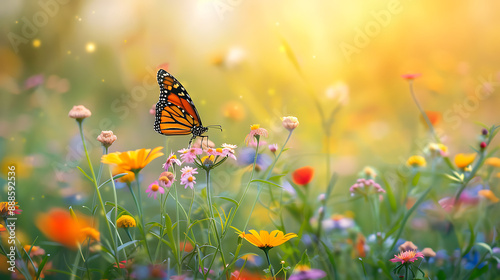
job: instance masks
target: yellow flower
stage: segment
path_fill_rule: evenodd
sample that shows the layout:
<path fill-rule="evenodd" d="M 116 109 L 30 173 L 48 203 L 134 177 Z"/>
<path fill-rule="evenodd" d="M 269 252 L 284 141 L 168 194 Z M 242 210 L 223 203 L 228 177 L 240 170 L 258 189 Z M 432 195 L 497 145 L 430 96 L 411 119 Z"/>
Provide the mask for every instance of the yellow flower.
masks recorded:
<path fill-rule="evenodd" d="M 106 164 L 116 165 L 113 171 L 113 175 L 124 173 L 128 174 L 119 179 L 119 181 L 124 182 L 128 182 L 133 181 L 135 177 L 134 174 L 138 172 L 142 169 L 153 160 L 163 155 L 160 151 L 163 147 L 158 147 L 152 150 L 150 149 L 139 149 L 134 151 L 120 152 L 116 152 L 107 154 L 102 156 L 101 161 Z"/>
<path fill-rule="evenodd" d="M 207 165 L 213 165 L 215 160 L 215 156 L 213 155 L 208 155 L 210 156 L 205 156 L 201 158 L 201 160 L 202 164 Z"/>
<path fill-rule="evenodd" d="M 80 230 L 80 233 L 83 238 L 82 239 L 90 238 L 92 240 L 100 241 L 100 232 L 94 228 L 90 227 L 85 227 Z"/>
<path fill-rule="evenodd" d="M 489 158 L 485 160 L 485 164 L 495 167 L 500 167 L 500 158 L 494 157 L 490 157 L 492 158 Z"/>
<path fill-rule="evenodd" d="M 426 161 L 424 157 L 416 155 L 414 155 L 409 158 L 406 163 L 408 166 L 419 167 L 425 167 L 426 165 Z"/>
<path fill-rule="evenodd" d="M 239 236 L 244 239 L 245 239 L 253 245 L 262 249 L 269 249 L 280 245 L 284 243 L 292 238 L 297 237 L 297 234 L 293 233 L 289 233 L 285 235 L 282 231 L 275 230 L 270 233 L 268 231 L 262 230 L 258 233 L 254 230 L 250 230 L 248 234 L 242 232 Z"/>
<path fill-rule="evenodd" d="M 132 216 L 128 215 L 123 215 L 119 218 L 118 218 L 116 223 L 117 225 L 117 227 L 122 228 L 136 227 L 136 222 L 134 218 Z"/>
<path fill-rule="evenodd" d="M 500 199 L 490 190 L 484 189 L 486 190 L 480 190 L 477 194 L 489 200 L 494 203 L 496 203 L 500 201 Z"/>
<path fill-rule="evenodd" d="M 454 159 L 455 165 L 460 168 L 464 168 L 468 166 L 474 161 L 476 154 L 467 154 L 459 153 L 461 154 L 457 154 Z"/>

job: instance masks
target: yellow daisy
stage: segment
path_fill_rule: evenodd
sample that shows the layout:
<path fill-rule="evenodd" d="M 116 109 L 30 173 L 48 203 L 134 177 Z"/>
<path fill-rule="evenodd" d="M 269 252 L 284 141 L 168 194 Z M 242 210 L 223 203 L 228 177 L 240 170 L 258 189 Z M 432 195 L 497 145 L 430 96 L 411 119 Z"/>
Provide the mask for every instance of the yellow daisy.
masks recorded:
<path fill-rule="evenodd" d="M 269 249 L 280 245 L 291 239 L 291 238 L 298 237 L 296 233 L 289 233 L 285 235 L 281 230 L 275 230 L 270 233 L 267 231 L 261 229 L 260 234 L 254 230 L 250 230 L 248 234 L 242 232 L 239 236 L 245 239 L 253 245 L 261 249 Z"/>

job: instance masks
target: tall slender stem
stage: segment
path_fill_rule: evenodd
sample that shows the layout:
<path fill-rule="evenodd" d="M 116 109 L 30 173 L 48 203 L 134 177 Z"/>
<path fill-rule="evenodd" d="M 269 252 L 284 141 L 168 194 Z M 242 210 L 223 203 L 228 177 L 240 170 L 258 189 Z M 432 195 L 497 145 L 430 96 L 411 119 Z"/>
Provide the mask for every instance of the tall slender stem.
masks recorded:
<path fill-rule="evenodd" d="M 215 220 L 212 203 L 211 195 L 212 189 L 211 191 L 210 175 L 210 171 L 206 169 L 207 181 L 207 199 L 209 210 L 210 215 L 210 219 L 212 222 L 213 230 L 214 230 L 218 245 L 217 247 L 220 252 L 221 256 L 221 259 L 223 263 L 223 267 L 226 267 L 226 263 L 222 247 L 222 243 L 221 240 Z M 217 254 L 217 250 L 208 268 L 208 270 L 210 270 L 213 264 Z"/>
<path fill-rule="evenodd" d="M 107 226 L 110 236 L 112 245 L 115 252 L 114 258 L 115 257 L 115 262 L 119 263 L 119 259 L 116 253 L 117 252 L 117 248 L 116 243 L 114 239 L 113 232 L 109 223 L 109 221 L 106 216 L 106 213 L 104 204 L 99 189 L 95 174 L 89 155 L 86 145 L 85 139 L 84 137 L 82 125 L 82 121 L 77 121 L 82 142 L 86 157 L 92 177 L 96 193 L 97 193 L 98 199 L 100 203 L 103 217 Z"/>
<path fill-rule="evenodd" d="M 135 172 L 135 179 L 138 191 L 138 197 L 136 197 L 132 187 L 129 183 L 128 185 L 131 192 L 139 214 L 139 229 L 143 237 L 146 252 L 149 258 L 151 263 L 153 263 L 153 260 L 149 250 L 145 229 L 144 227 L 145 227 L 142 208 L 141 197 L 140 192 L 141 194 L 140 186 L 138 178 L 138 172 Z"/>
<path fill-rule="evenodd" d="M 180 245 L 180 214 L 178 194 L 177 188 L 174 188 L 175 193 L 176 205 L 176 210 L 177 228 L 177 241 L 175 245 L 177 249 L 177 253 L 178 253 L 176 257 L 177 259 L 177 263 L 178 273 L 180 274 L 182 270 L 181 258 Z"/>

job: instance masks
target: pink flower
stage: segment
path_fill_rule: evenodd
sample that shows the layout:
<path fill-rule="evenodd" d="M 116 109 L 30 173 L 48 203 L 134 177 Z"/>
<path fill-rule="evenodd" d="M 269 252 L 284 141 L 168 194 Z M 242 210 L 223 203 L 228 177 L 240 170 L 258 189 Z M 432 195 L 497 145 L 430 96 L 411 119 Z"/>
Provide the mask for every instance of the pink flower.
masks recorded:
<path fill-rule="evenodd" d="M 238 147 L 235 145 L 228 144 L 224 143 L 223 145 L 222 143 L 222 152 L 224 156 L 234 158 L 232 159 L 236 160 L 236 156 L 233 154 L 235 153 L 234 149 Z"/>
<path fill-rule="evenodd" d="M 410 251 L 401 252 L 399 255 L 394 255 L 395 258 L 389 260 L 392 262 L 401 262 L 402 264 L 412 262 L 412 263 L 419 258 L 423 258 L 424 257 L 423 253 L 410 250 Z"/>
<path fill-rule="evenodd" d="M 154 195 L 154 199 L 157 199 L 157 194 L 159 193 L 163 194 L 164 192 L 164 188 L 160 186 L 159 185 L 158 181 L 156 181 L 149 185 L 149 186 L 147 190 L 146 189 L 146 193 L 150 193 L 148 195 L 148 197 L 150 197 Z"/>
<path fill-rule="evenodd" d="M 193 175 L 189 174 L 188 175 L 181 177 L 181 179 L 180 184 L 185 186 L 185 188 L 190 187 L 192 190 L 194 187 L 195 182 L 196 184 L 196 179 Z"/>
<path fill-rule="evenodd" d="M 189 166 L 185 166 L 181 171 L 182 173 L 181 175 L 181 179 L 180 184 L 185 186 L 185 188 L 189 187 L 192 189 L 194 188 L 194 184 L 196 184 L 196 179 L 194 176 L 194 174 L 198 174 L 197 169 L 198 168 L 193 168 Z"/>
<path fill-rule="evenodd" d="M 181 165 L 181 162 L 174 153 L 171 153 L 169 157 L 167 158 L 166 162 L 163 166 L 164 170 L 167 171 L 168 171 L 169 168 L 175 164 L 179 166 Z"/>
<path fill-rule="evenodd" d="M 278 149 L 278 145 L 276 144 L 272 144 L 268 146 L 269 150 L 274 154 L 277 150 Z"/>
<path fill-rule="evenodd" d="M 182 149 L 177 152 L 181 153 L 180 158 L 182 159 L 182 163 L 193 163 L 197 156 L 203 153 L 203 150 L 200 148 L 192 148 L 188 149 Z"/>
<path fill-rule="evenodd" d="M 181 169 L 181 178 L 189 175 L 198 174 L 197 169 L 198 168 L 194 168 L 189 166 L 185 166 L 185 167 Z"/>
<path fill-rule="evenodd" d="M 407 74 L 401 75 L 401 77 L 407 80 L 414 80 L 416 78 L 421 76 L 421 74 L 419 73 L 416 73 L 412 74 Z"/>
<path fill-rule="evenodd" d="M 262 128 L 261 129 L 259 124 L 255 124 L 251 126 L 251 130 L 249 134 L 247 135 L 245 139 L 245 143 L 248 145 L 252 140 L 252 139 L 257 138 L 255 139 L 259 138 L 260 140 L 260 136 L 268 137 L 268 132 L 266 129 Z"/>
<path fill-rule="evenodd" d="M 210 155 L 217 156 L 223 156 L 222 149 L 223 148 L 219 148 L 215 149 L 213 148 L 209 148 L 204 151 L 207 153 L 210 157 Z"/>
<path fill-rule="evenodd" d="M 367 195 L 373 192 L 380 193 L 385 193 L 386 191 L 377 183 L 372 179 L 358 179 L 355 184 L 352 185 L 349 190 L 353 196 L 355 193 L 359 193 L 363 195 Z"/>
<path fill-rule="evenodd" d="M 158 180 L 159 181 L 159 185 L 162 187 L 170 188 L 173 183 L 175 180 L 175 175 L 171 172 L 170 172 L 165 171 L 161 173 Z"/>

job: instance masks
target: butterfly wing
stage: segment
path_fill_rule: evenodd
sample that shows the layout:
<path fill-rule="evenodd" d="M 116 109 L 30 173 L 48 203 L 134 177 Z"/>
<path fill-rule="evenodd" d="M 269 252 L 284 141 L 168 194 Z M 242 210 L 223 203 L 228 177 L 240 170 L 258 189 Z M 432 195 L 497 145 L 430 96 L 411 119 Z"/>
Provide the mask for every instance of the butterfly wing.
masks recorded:
<path fill-rule="evenodd" d="M 166 135 L 187 135 L 192 133 L 192 128 L 196 126 L 202 126 L 201 120 L 197 111 L 189 95 L 183 86 L 170 74 L 161 68 L 157 75 L 157 80 L 160 87 L 160 98 L 156 105 L 156 115 L 154 128 L 158 133 Z"/>

